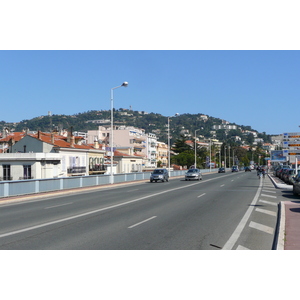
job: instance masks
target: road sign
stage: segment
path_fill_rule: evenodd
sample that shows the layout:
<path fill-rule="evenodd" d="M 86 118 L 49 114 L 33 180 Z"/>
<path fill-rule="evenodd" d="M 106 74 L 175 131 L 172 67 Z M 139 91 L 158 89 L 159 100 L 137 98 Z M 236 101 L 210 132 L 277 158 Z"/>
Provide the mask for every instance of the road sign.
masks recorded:
<path fill-rule="evenodd" d="M 293 141 L 295 142 L 291 141 L 285 141 L 283 142 L 283 146 L 284 148 L 291 147 L 300 147 L 300 141 Z"/>
<path fill-rule="evenodd" d="M 283 133 L 283 137 L 284 139 L 293 138 L 300 138 L 300 132 L 295 132 L 297 133 Z"/>

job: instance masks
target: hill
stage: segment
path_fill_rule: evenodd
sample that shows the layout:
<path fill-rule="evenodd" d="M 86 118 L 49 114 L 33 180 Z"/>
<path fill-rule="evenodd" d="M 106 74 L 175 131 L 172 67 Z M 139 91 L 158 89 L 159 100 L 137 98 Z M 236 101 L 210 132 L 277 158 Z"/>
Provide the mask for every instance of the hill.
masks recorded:
<path fill-rule="evenodd" d="M 28 130 L 33 131 L 42 130 L 40 131 L 48 132 L 54 129 L 60 130 L 72 127 L 74 131 L 86 132 L 88 130 L 96 130 L 100 124 L 110 124 L 110 110 L 103 110 L 99 111 L 89 111 L 72 115 L 62 115 L 42 116 L 27 120 L 23 120 L 18 123 L 7 123 L 4 121 L 0 121 L 0 131 L 7 127 L 12 130 L 17 131 Z M 145 129 L 145 133 L 155 133 L 160 141 L 167 142 L 167 129 L 168 117 L 155 113 L 150 113 L 134 111 L 120 108 L 121 109 L 114 109 L 114 124 L 129 126 Z M 173 140 L 177 139 L 183 134 L 188 134 L 193 137 L 196 129 L 201 129 L 197 131 L 197 136 L 201 135 L 207 138 L 213 137 L 212 131 L 214 125 L 221 125 L 223 120 L 211 116 L 203 117 L 203 114 L 185 114 L 170 118 L 170 132 Z M 215 130 L 215 137 L 222 142 L 229 140 L 233 136 L 240 136 L 242 141 L 252 145 L 253 139 L 253 135 L 247 135 L 243 132 L 247 130 L 255 132 L 266 142 L 271 142 L 271 136 L 264 133 L 259 133 L 249 126 L 239 125 L 233 123 L 229 123 L 237 126 L 238 130 Z"/>

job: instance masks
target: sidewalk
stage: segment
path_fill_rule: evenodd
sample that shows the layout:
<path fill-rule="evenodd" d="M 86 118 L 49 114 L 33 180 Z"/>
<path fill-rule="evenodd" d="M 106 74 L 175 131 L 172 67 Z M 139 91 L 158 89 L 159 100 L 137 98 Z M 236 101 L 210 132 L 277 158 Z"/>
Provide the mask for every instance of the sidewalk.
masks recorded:
<path fill-rule="evenodd" d="M 296 198 L 292 200 L 282 201 L 279 203 L 278 224 L 278 228 L 276 238 L 275 246 L 275 250 L 300 250 L 300 199 Z M 269 177 L 273 183 L 277 188 L 282 189 L 288 191 L 292 191 L 293 187 L 284 183 L 278 178 L 274 176 L 269 174 Z"/>

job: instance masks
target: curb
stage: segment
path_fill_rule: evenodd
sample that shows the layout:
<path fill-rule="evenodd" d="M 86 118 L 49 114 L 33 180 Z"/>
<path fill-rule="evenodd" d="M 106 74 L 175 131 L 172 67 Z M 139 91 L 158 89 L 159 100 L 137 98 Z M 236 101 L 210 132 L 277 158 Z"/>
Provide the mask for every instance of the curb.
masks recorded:
<path fill-rule="evenodd" d="M 278 206 L 279 207 L 278 218 L 278 223 L 279 223 L 276 236 L 276 243 L 275 250 L 284 250 L 285 238 L 285 206 L 284 201 L 281 201 Z"/>

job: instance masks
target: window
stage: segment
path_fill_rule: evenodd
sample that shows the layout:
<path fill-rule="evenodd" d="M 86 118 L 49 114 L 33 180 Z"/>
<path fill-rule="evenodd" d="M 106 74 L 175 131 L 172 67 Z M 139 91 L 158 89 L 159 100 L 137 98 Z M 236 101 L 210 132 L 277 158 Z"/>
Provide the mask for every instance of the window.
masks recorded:
<path fill-rule="evenodd" d="M 3 180 L 12 180 L 11 175 L 11 166 L 9 165 L 3 165 Z"/>
<path fill-rule="evenodd" d="M 33 178 L 31 176 L 31 165 L 23 165 L 23 179 L 29 179 Z"/>

